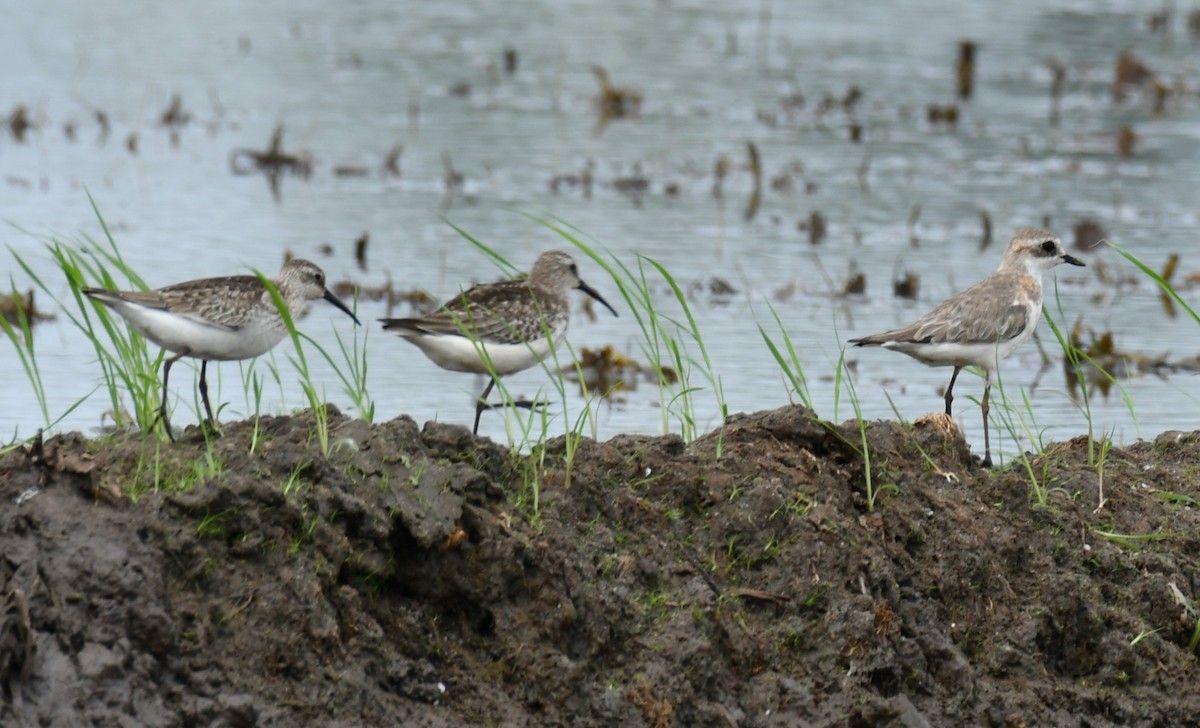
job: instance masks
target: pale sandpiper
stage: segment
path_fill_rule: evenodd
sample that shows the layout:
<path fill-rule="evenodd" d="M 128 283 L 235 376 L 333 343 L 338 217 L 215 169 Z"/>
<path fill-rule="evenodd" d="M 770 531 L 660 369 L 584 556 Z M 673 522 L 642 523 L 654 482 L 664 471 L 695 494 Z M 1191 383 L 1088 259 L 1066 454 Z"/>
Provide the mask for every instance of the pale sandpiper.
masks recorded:
<path fill-rule="evenodd" d="M 85 294 L 111 308 L 126 319 L 135 331 L 175 355 L 165 360 L 160 415 L 169 438 L 174 441 L 167 410 L 167 385 L 171 365 L 184 356 L 201 360 L 199 388 L 209 425 L 216 427 L 208 396 L 205 370 L 209 361 L 226 361 L 252 358 L 269 351 L 285 337 L 287 329 L 273 298 L 257 276 L 242 275 L 189 281 L 150 291 L 117 291 L 93 288 L 82 289 Z M 325 275 L 319 267 L 307 260 L 294 259 L 287 262 L 272 282 L 294 318 L 306 302 L 324 298 L 359 323 L 350 309 L 327 289 Z"/>
<path fill-rule="evenodd" d="M 956 378 L 963 367 L 973 365 L 985 370 L 985 386 L 981 403 L 985 440 L 984 467 L 991 467 L 988 421 L 990 387 L 993 375 L 1000 362 L 1026 341 L 1036 328 L 1042 308 L 1042 278 L 1045 273 L 1061 263 L 1083 266 L 1083 262 L 1066 253 L 1059 238 L 1046 230 L 1026 228 L 1016 231 L 1005 251 L 999 268 L 985 279 L 946 300 L 909 326 L 848 341 L 857 346 L 877 345 L 904 353 L 930 366 L 954 366 L 953 372 L 944 397 L 946 415 L 951 415 L 952 391 Z"/>
<path fill-rule="evenodd" d="M 448 300 L 433 314 L 417 318 L 381 319 L 383 328 L 415 344 L 436 364 L 446 370 L 489 375 L 491 379 L 477 401 L 473 431 L 477 433 L 482 412 L 492 406 L 486 401 L 498 377 L 524 370 L 540 362 L 565 339 L 569 320 L 569 291 L 578 289 L 597 300 L 616 316 L 616 312 L 599 293 L 581 280 L 576 263 L 567 252 L 549 250 L 538 257 L 528 278 L 477 285 Z M 530 402 L 514 402 L 516 406 L 532 406 Z"/>

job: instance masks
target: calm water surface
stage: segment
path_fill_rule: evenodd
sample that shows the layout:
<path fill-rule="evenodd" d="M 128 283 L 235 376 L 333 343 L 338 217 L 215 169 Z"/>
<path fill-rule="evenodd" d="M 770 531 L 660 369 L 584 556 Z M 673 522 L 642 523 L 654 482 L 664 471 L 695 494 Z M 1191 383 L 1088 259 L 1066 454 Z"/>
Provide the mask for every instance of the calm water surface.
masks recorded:
<path fill-rule="evenodd" d="M 285 249 L 319 262 L 332 278 L 451 296 L 463 284 L 499 277 L 500 271 L 447 224 L 448 219 L 523 267 L 562 239 L 519 213 L 557 216 L 586 233 L 604 253 L 636 266 L 636 253 L 657 258 L 685 288 L 697 290 L 691 302 L 732 412 L 787 403 L 789 391 L 757 328 L 780 336 L 768 305 L 774 305 L 804 364 L 815 406 L 824 417 L 850 417 L 845 393 L 835 414 L 832 377 L 845 339 L 907 322 L 941 299 L 992 271 L 1013 228 L 1046 224 L 1070 244 L 1074 225 L 1088 217 L 1155 268 L 1179 251 L 1182 274 L 1192 273 L 1200 170 L 1200 55 L 1180 12 L 1156 32 L 1140 2 L 896 3 L 869 11 L 841 2 L 518 2 L 402 3 L 367 0 L 335 6 L 313 0 L 188 3 L 46 1 L 7 8 L 0 43 L 7 51 L 0 103 L 26 106 L 34 126 L 20 142 L 6 128 L 0 137 L 2 240 L 54 286 L 58 279 L 43 244 L 51 235 L 78 244 L 102 237 L 86 196 L 90 190 L 129 263 L 154 287 L 192 278 L 279 268 Z M 1200 354 L 1200 332 L 1192 321 L 1165 316 L 1155 290 L 1112 252 L 1075 252 L 1090 265 L 1047 277 L 1058 322 L 1112 333 L 1121 350 L 1180 359 Z M 398 415 L 468 423 L 480 379 L 441 371 L 416 349 L 368 325 L 369 386 L 380 420 Z M 58 427 L 95 432 L 107 407 L 94 355 L 60 310 L 58 321 L 37 327 L 37 350 L 53 416 L 87 397 Z M 1190 374 L 1123 378 L 1134 412 L 1118 392 L 1092 401 L 1094 424 L 1125 442 L 1171 428 L 1193 429 L 1200 387 Z M 939 408 L 949 374 L 891 352 L 849 350 L 865 416 L 912 419 Z M 1086 431 L 1086 418 L 1069 395 L 1060 364 L 1042 372 L 1039 348 L 1030 342 L 1000 370 L 1011 397 L 1030 396 L 1033 430 L 1056 440 Z M 643 361 L 640 332 L 603 269 L 586 260 L 582 272 L 624 315 L 590 321 L 577 311 L 569 340 L 576 349 L 610 344 Z M 263 148 L 279 123 L 287 150 L 312 154 L 309 178 L 283 177 L 276 198 L 262 175 L 234 176 L 229 157 L 236 148 Z M 660 432 L 664 421 L 658 388 L 645 385 L 598 409 L 597 433 Z M 5 381 L 0 432 L 31 435 L 42 422 L 19 361 L 5 344 L 0 359 Z M 1129 47 L 1174 93 L 1158 115 L 1150 95 L 1136 91 L 1117 105 L 1111 89 L 1116 53 Z M 954 125 L 930 123 L 926 109 L 955 103 L 956 46 L 964 38 L 978 42 L 975 93 Z M 644 99 L 636 117 L 599 124 L 594 64 Z M 248 412 L 236 362 L 218 366 L 225 420 Z M 977 377 L 961 378 L 957 417 L 980 448 Z M 348 321 L 323 303 L 304 320 L 302 328 L 327 346 Z M 265 412 L 302 407 L 303 397 L 287 375 L 283 387 L 268 387 Z M 1050 58 L 1067 68 L 1059 125 L 1051 125 Z M 535 369 L 507 380 L 516 394 L 549 393 L 546 374 Z M 174 381 L 177 425 L 195 420 L 186 374 Z M 762 201 L 747 220 L 752 189 L 747 142 L 760 152 Z M 917 301 L 894 298 L 890 281 L 908 270 L 920 276 Z M 718 423 L 716 399 L 709 388 L 694 395 L 700 427 Z M 330 401 L 353 410 L 331 370 L 314 361 Z M 175 93 L 191 118 L 171 131 L 160 120 Z M 1128 124 L 1139 137 L 1134 156 L 1118 156 L 1115 133 Z M 828 232 L 816 246 L 799 226 L 816 212 Z M 867 277 L 863 295 L 836 295 L 855 269 Z M 366 272 L 353 262 L 353 240 L 370 233 Z M 382 174 L 383 159 L 400 144 L 399 177 Z M 503 416 L 491 413 L 480 431 L 506 438 Z M 981 251 L 981 211 L 990 215 L 995 241 Z M 590 191 L 554 179 L 586 172 L 594 179 Z M 737 291 L 716 300 L 706 292 L 716 276 Z M 383 303 L 361 302 L 364 322 L 388 314 Z M 15 286 L 27 289 L 30 278 L 8 257 Z M 668 287 L 654 288 L 664 311 L 674 311 Z M 463 178 L 447 193 L 447 163 Z M 1054 336 L 1043 322 L 1039 338 L 1053 352 Z M 516 72 L 505 71 L 505 49 L 515 50 Z M 843 103 L 853 88 L 862 94 L 851 110 Z M 575 397 L 565 405 L 573 418 L 584 403 Z M 285 346 L 274 361 L 290 373 Z M 718 159 L 729 168 L 718 186 Z M 105 137 L 95 112 L 110 121 Z"/>

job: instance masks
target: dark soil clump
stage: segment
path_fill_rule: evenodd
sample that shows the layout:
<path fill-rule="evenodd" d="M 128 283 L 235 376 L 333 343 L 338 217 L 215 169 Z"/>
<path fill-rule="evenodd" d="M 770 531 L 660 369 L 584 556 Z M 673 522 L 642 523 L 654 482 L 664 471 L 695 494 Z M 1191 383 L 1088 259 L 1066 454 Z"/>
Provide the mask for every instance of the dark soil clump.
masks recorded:
<path fill-rule="evenodd" d="M 401 419 L 374 425 L 332 414 L 326 457 L 309 414 L 232 424 L 209 446 L 195 427 L 174 445 L 128 435 L 99 441 L 66 434 L 0 458 L 0 724 L 4 726 L 555 726 L 1183 726 L 1200 722 L 1197 655 L 1200 584 L 1200 433 L 1164 433 L 1153 442 L 1107 451 L 1081 437 L 995 471 L 981 470 L 957 431 L 884 422 L 868 426 L 869 480 L 856 424 L 825 424 L 800 407 L 733 417 L 726 427 L 687 445 L 677 437 L 621 436 L 607 442 L 555 440 L 523 457 L 459 427 Z"/>

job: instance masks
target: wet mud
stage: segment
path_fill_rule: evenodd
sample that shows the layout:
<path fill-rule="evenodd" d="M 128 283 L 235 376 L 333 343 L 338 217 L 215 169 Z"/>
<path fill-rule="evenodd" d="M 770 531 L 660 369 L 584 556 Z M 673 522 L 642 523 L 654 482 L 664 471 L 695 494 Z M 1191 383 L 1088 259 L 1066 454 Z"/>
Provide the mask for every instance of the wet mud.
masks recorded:
<path fill-rule="evenodd" d="M 230 424 L 209 446 L 195 427 L 171 445 L 130 434 L 92 440 L 69 433 L 0 458 L 0 726 L 906 726 L 1181 726 L 1198 721 L 1196 596 L 1200 593 L 1200 433 L 1167 432 L 1148 442 L 1104 452 L 1081 437 L 994 471 L 983 470 L 954 429 L 882 422 L 869 425 L 870 494 L 858 426 L 823 422 L 801 407 L 731 417 L 726 427 L 688 444 L 676 437 L 620 436 L 606 442 L 556 440 L 524 456 L 458 426 L 399 419 L 373 425 L 332 413 L 328 455 L 323 455 L 309 414 Z"/>

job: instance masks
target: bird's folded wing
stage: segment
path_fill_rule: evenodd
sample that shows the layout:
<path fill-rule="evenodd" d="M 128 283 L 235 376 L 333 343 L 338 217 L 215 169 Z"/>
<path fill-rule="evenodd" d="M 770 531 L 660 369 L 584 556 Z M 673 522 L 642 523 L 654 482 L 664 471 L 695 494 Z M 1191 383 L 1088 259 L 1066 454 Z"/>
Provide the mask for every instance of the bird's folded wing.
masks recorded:
<path fill-rule="evenodd" d="M 1013 304 L 1011 299 L 983 298 L 974 298 L 957 302 L 958 306 L 950 307 L 944 304 L 936 308 L 929 314 L 905 329 L 896 331 L 893 340 L 935 343 L 955 343 L 966 344 L 1003 342 L 1017 337 L 1027 328 L 1030 311 L 1028 306 Z"/>

